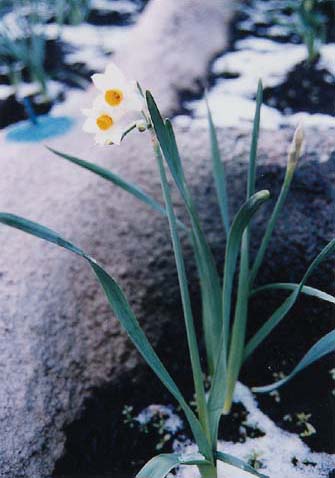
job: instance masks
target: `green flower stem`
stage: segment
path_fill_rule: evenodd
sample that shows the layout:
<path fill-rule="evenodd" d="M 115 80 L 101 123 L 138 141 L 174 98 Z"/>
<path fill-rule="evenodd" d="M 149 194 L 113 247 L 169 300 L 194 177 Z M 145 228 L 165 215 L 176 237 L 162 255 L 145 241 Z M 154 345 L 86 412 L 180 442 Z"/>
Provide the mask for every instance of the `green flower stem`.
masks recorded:
<path fill-rule="evenodd" d="M 262 263 L 276 223 L 284 204 L 294 175 L 298 160 L 301 156 L 303 140 L 303 130 L 299 125 L 295 133 L 288 155 L 288 161 L 284 181 L 278 198 L 268 224 L 262 241 L 252 268 L 249 279 L 249 285 L 251 289 Z"/>
<path fill-rule="evenodd" d="M 121 140 L 122 141 L 127 135 L 128 134 L 133 130 L 136 128 L 136 123 L 133 124 L 126 129 L 123 134 Z"/>
<path fill-rule="evenodd" d="M 208 439 L 210 440 L 209 424 L 207 406 L 201 365 L 192 312 L 187 279 L 180 241 L 177 231 L 177 225 L 172 203 L 170 191 L 163 162 L 163 160 L 159 144 L 152 130 L 152 137 L 153 147 L 157 161 L 161 180 L 161 184 L 166 207 L 175 258 L 177 269 L 184 316 L 192 369 L 198 413 L 200 422 Z M 205 457 L 212 461 L 214 457 Z"/>
<path fill-rule="evenodd" d="M 214 465 L 204 465 L 198 466 L 199 471 L 201 476 L 201 478 L 217 478 L 217 469 L 216 464 Z"/>
<path fill-rule="evenodd" d="M 248 252 L 249 244 L 248 229 L 246 229 L 242 238 L 241 253 L 240 268 L 238 284 L 237 300 L 230 344 L 227 370 L 226 393 L 223 413 L 228 414 L 231 409 L 234 392 L 243 360 L 244 349 L 248 309 L 249 287 L 249 250 Z"/>
<path fill-rule="evenodd" d="M 235 387 L 238 379 L 243 360 L 246 330 L 248 315 L 249 287 L 249 259 L 250 237 L 250 225 L 248 224 L 243 234 L 241 244 L 241 254 L 237 296 L 235 311 L 228 357 L 226 388 L 226 393 L 223 413 L 228 414 L 231 409 Z M 261 80 L 259 80 L 257 90 L 255 114 L 253 124 L 251 148 L 250 149 L 247 185 L 246 200 L 249 200 L 255 192 L 257 152 L 259 134 L 261 109 L 263 94 L 263 89 Z"/>

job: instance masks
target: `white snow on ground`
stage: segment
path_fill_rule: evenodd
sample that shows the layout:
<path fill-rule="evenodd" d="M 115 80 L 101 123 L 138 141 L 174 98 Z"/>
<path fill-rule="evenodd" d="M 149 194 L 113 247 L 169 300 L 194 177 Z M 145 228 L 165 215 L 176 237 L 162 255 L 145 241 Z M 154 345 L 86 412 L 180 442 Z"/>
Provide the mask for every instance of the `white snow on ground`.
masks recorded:
<path fill-rule="evenodd" d="M 90 7 L 92 9 L 98 9 L 108 11 L 117 11 L 122 14 L 136 14 L 138 9 L 135 3 L 129 0 L 114 0 L 112 3 L 108 0 L 91 0 Z"/>
<path fill-rule="evenodd" d="M 327 478 L 329 473 L 335 466 L 335 455 L 312 452 L 296 434 L 289 433 L 281 429 L 259 409 L 257 402 L 249 389 L 238 382 L 235 394 L 234 401 L 242 403 L 248 412 L 246 420 L 246 425 L 256 428 L 266 434 L 262 437 L 252 438 L 247 437 L 245 443 L 237 443 L 220 441 L 218 447 L 220 451 L 227 453 L 246 461 L 253 457 L 257 458 L 263 465 L 258 471 L 273 478 Z M 220 462 L 218 466 L 218 478 L 252 478 L 251 474 Z M 199 478 L 197 467 L 186 466 L 181 468 L 178 474 L 178 478 Z M 184 446 L 182 451 L 186 453 L 193 453 L 197 451 L 197 447 L 193 444 Z M 293 458 L 298 461 L 296 467 L 292 462 Z"/>
<path fill-rule="evenodd" d="M 140 425 L 145 425 L 149 423 L 153 419 L 156 417 L 160 417 L 164 418 L 164 429 L 168 432 L 175 433 L 183 428 L 183 422 L 179 416 L 175 414 L 171 408 L 167 406 L 159 405 L 152 404 L 140 412 L 135 419 Z"/>
<path fill-rule="evenodd" d="M 80 62 L 84 63 L 90 68 L 97 71 L 103 70 L 108 60 L 106 55 L 117 49 L 126 41 L 129 31 L 133 27 L 131 26 L 99 26 L 99 27 L 86 23 L 78 25 L 64 25 L 61 30 L 60 36 L 63 41 L 75 47 L 75 51 L 67 54 L 65 58 L 67 63 L 72 64 L 76 62 Z M 46 33 L 49 38 L 55 38 L 58 34 L 59 29 L 56 24 L 51 24 L 46 26 Z"/>
<path fill-rule="evenodd" d="M 219 80 L 215 86 L 208 92 L 208 97 L 215 124 L 222 127 L 229 126 L 242 126 L 250 127 L 254 116 L 255 102 L 252 98 L 256 92 L 258 80 L 262 79 L 264 87 L 272 87 L 280 84 L 291 69 L 306 58 L 306 49 L 305 45 L 284 44 L 261 38 L 249 38 L 236 43 L 237 51 L 224 54 L 215 61 L 212 68 L 215 74 L 220 74 L 228 72 L 239 75 L 238 78 Z M 279 110 L 263 104 L 262 109 L 262 128 L 273 129 L 286 125 L 297 125 L 303 118 L 304 124 L 323 124 L 335 127 L 335 117 L 321 114 L 300 113 L 288 115 L 283 115 Z M 327 68 L 331 73 L 335 74 L 335 44 L 327 44 L 320 47 L 321 61 L 320 66 Z M 203 100 L 196 100 L 186 104 L 198 122 L 207 124 L 205 104 Z M 187 125 L 186 117 L 178 118 L 174 120 L 181 125 Z"/>

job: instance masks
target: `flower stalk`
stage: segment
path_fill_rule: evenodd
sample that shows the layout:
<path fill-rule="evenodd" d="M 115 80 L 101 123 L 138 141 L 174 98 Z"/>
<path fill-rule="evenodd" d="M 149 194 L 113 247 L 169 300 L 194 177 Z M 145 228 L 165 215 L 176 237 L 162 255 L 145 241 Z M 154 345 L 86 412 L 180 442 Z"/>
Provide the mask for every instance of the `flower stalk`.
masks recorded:
<path fill-rule="evenodd" d="M 304 133 L 302 125 L 300 124 L 295 131 L 293 139 L 289 148 L 287 164 L 285 175 L 282 187 L 273 211 L 268 223 L 260 246 L 258 251 L 250 274 L 249 281 L 250 289 L 251 289 L 255 280 L 262 263 L 276 223 L 284 205 L 291 185 L 296 167 L 303 151 Z"/>
<path fill-rule="evenodd" d="M 180 240 L 178 235 L 176 218 L 173 209 L 171 196 L 159 143 L 153 129 L 151 127 L 151 139 L 160 174 L 162 191 L 166 207 L 177 270 L 185 322 L 192 371 L 195 389 L 196 404 L 200 422 L 210 443 L 210 436 L 208 416 L 203 377 L 203 372 L 201 367 L 199 351 L 195 330 L 187 279 Z M 212 457 L 206 457 L 212 459 Z"/>

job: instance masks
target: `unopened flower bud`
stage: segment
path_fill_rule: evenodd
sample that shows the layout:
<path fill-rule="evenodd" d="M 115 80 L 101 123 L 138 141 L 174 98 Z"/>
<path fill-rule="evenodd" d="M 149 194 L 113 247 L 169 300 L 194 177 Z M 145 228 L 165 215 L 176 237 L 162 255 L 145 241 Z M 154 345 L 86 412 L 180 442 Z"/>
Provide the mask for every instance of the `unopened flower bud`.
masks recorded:
<path fill-rule="evenodd" d="M 296 129 L 294 135 L 292 142 L 289 148 L 288 157 L 288 166 L 290 166 L 295 167 L 300 157 L 302 156 L 303 152 L 304 135 L 304 131 L 302 123 L 300 123 Z"/>
<path fill-rule="evenodd" d="M 147 127 L 147 125 L 146 121 L 142 120 L 140 120 L 136 122 L 136 127 L 139 132 L 143 132 L 146 131 Z"/>

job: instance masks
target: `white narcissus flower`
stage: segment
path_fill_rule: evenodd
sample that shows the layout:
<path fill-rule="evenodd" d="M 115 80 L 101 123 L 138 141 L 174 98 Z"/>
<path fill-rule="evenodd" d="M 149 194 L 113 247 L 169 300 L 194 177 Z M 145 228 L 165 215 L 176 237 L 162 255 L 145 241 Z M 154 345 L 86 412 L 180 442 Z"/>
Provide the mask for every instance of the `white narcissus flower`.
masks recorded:
<path fill-rule="evenodd" d="M 133 111 L 140 112 L 144 109 L 144 103 L 138 91 L 137 85 L 135 81 L 129 81 L 118 67 L 114 63 L 110 63 L 106 68 L 105 73 L 99 74 L 95 74 L 92 76 L 92 80 L 97 89 L 101 92 L 104 100 L 109 107 L 116 111 L 124 112 L 124 113 Z"/>
<path fill-rule="evenodd" d="M 122 111 L 118 111 L 108 106 L 102 97 L 97 97 L 91 109 L 84 109 L 83 112 L 87 117 L 87 118 L 83 126 L 83 131 L 94 134 L 96 143 L 101 145 L 114 144 L 120 144 L 123 135 L 130 123 L 125 120 L 125 116 Z"/>

